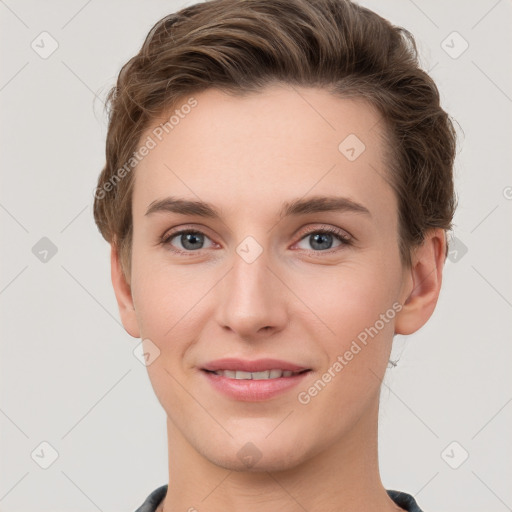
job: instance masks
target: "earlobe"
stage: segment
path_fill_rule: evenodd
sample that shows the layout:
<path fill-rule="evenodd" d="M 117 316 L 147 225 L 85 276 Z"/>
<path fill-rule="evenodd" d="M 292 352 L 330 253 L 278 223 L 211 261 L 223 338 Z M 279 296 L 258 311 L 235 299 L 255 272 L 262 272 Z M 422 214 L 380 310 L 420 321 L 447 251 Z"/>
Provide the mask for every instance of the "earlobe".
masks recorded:
<path fill-rule="evenodd" d="M 422 244 L 413 250 L 411 267 L 406 271 L 409 273 L 408 288 L 405 293 L 406 298 L 403 303 L 403 307 L 396 317 L 395 328 L 395 333 L 405 335 L 412 334 L 423 326 L 433 314 L 440 292 L 442 281 L 442 273 L 445 261 L 446 247 L 446 238 L 444 230 L 437 228 L 427 233 Z"/>
<path fill-rule="evenodd" d="M 127 282 L 122 269 L 119 253 L 115 244 L 111 244 L 111 277 L 121 319 L 123 325 L 128 334 L 136 338 L 140 338 L 140 333 L 133 301 L 130 284 Z"/>

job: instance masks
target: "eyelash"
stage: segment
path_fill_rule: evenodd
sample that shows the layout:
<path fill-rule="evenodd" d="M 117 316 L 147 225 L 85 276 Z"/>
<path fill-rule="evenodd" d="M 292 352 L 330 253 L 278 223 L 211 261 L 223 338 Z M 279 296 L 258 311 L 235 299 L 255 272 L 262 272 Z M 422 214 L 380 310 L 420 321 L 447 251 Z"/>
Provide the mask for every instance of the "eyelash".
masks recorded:
<path fill-rule="evenodd" d="M 312 253 L 322 255 L 331 254 L 335 252 L 353 244 L 352 238 L 343 231 L 332 227 L 327 227 L 323 228 L 310 228 L 301 236 L 297 243 L 308 237 L 310 234 L 330 234 L 336 237 L 340 241 L 341 245 L 332 249 L 322 250 L 313 250 L 307 251 Z M 194 229 L 183 229 L 180 230 L 164 234 L 161 239 L 160 244 L 169 248 L 173 252 L 184 255 L 192 256 L 201 251 L 202 249 L 191 251 L 184 251 L 180 249 L 177 249 L 170 244 L 171 240 L 179 235 L 186 234 L 204 235 L 205 237 L 210 238 L 204 232 Z"/>

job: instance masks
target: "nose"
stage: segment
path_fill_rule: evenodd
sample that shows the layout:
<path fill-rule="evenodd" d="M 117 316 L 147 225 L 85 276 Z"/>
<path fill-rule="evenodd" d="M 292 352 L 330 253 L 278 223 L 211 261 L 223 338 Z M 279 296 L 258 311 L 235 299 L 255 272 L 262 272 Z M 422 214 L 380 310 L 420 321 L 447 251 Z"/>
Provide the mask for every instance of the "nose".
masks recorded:
<path fill-rule="evenodd" d="M 224 278 L 217 290 L 218 305 L 216 309 L 217 323 L 225 330 L 230 330 L 239 337 L 249 341 L 253 341 L 259 338 L 267 337 L 282 330 L 288 321 L 287 299 L 288 295 L 286 287 L 278 276 L 279 272 L 269 266 L 269 260 L 264 252 L 254 261 L 249 263 L 236 253 L 234 255 L 232 268 Z"/>

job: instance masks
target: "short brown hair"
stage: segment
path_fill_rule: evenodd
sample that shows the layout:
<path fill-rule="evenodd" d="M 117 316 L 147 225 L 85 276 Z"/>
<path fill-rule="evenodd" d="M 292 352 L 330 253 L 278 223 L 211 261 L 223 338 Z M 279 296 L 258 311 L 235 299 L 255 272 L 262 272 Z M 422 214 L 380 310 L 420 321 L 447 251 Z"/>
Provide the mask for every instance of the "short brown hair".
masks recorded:
<path fill-rule="evenodd" d="M 94 201 L 94 215 L 97 226 L 106 240 L 114 244 L 119 252 L 125 275 L 129 279 L 131 254 L 133 173 L 125 169 L 136 150 L 142 134 L 152 122 L 189 95 L 214 87 L 230 94 L 256 92 L 274 82 L 310 87 L 322 87 L 340 97 L 359 97 L 376 107 L 385 121 L 389 153 L 386 163 L 389 170 L 389 181 L 395 190 L 398 200 L 400 252 L 404 263 L 410 264 L 410 249 L 423 241 L 426 231 L 431 228 L 450 229 L 456 203 L 453 182 L 453 165 L 456 147 L 456 133 L 448 114 L 441 108 L 438 89 L 428 74 L 419 67 L 416 43 L 410 32 L 389 22 L 375 13 L 348 0 L 212 0 L 187 7 L 158 21 L 148 34 L 139 52 L 122 67 L 115 86 L 108 92 L 109 121 L 106 145 L 106 163 L 100 175 Z"/>

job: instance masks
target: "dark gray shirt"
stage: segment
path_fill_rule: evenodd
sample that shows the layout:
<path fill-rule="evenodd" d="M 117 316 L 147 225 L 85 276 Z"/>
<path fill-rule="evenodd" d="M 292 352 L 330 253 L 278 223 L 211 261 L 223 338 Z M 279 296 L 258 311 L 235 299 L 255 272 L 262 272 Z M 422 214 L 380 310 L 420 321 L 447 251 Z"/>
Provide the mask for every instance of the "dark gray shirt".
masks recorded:
<path fill-rule="evenodd" d="M 408 512 L 422 512 L 412 495 L 394 490 L 387 490 L 388 494 L 394 503 Z M 158 506 L 163 500 L 167 491 L 168 485 L 163 485 L 155 490 L 148 496 L 144 502 L 135 512 L 154 512 Z"/>

